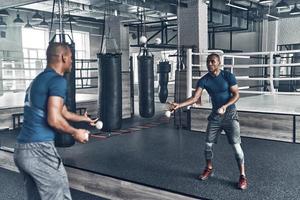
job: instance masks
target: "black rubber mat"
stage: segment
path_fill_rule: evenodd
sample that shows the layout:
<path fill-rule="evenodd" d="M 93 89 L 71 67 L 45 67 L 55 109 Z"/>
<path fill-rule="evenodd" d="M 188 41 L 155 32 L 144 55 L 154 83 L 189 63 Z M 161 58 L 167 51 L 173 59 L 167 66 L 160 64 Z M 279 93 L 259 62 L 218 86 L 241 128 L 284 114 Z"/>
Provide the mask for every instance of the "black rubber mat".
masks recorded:
<path fill-rule="evenodd" d="M 66 165 L 129 181 L 200 198 L 217 199 L 296 199 L 300 199 L 300 145 L 289 143 L 248 138 L 242 138 L 246 164 L 246 169 L 249 182 L 249 188 L 245 191 L 241 191 L 236 188 L 238 177 L 238 170 L 232 149 L 225 136 L 220 136 L 218 144 L 214 146 L 215 152 L 214 163 L 215 175 L 206 181 L 201 181 L 197 179 L 205 164 L 203 151 L 205 139 L 205 134 L 183 130 L 174 129 L 172 120 L 169 124 L 163 124 L 114 136 L 105 139 L 93 137 L 87 144 L 77 144 L 72 147 L 59 150 L 63 158 Z M 124 129 L 139 126 L 145 123 L 151 123 L 151 120 L 139 120 L 141 121 L 125 124 Z M 11 133 L 7 142 L 12 141 L 14 137 Z"/>
<path fill-rule="evenodd" d="M 22 178 L 21 177 L 18 173 L 1 168 L 0 169 L 0 200 L 19 200 L 24 199 L 25 191 Z M 71 193 L 73 200 L 104 200 L 106 199 L 102 198 L 86 193 L 77 190 L 71 189 Z"/>
<path fill-rule="evenodd" d="M 60 150 L 66 164 L 72 166 L 85 169 L 106 175 L 134 182 L 200 198 L 219 199 L 300 199 L 300 153 L 300 145 L 288 143 L 247 138 L 243 138 L 243 146 L 245 153 L 247 172 L 249 183 L 249 188 L 245 191 L 237 190 L 237 183 L 239 174 L 232 148 L 228 143 L 225 136 L 220 136 L 219 143 L 215 146 L 215 154 L 214 161 L 215 175 L 206 181 L 201 181 L 197 179 L 205 164 L 203 151 L 205 138 L 205 134 L 174 129 L 165 125 L 154 127 L 133 133 L 121 135 L 102 140 L 94 138 L 87 144 L 78 144 L 73 147 Z"/>

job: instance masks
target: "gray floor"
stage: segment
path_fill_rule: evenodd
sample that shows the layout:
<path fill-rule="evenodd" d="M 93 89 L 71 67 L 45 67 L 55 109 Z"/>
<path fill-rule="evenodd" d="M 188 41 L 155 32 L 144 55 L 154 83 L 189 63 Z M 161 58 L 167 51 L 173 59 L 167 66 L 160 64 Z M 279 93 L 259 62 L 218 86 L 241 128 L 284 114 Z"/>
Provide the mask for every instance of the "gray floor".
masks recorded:
<path fill-rule="evenodd" d="M 183 130 L 174 129 L 171 120 L 169 124 L 164 124 L 159 126 L 101 140 L 93 138 L 86 144 L 77 144 L 72 147 L 59 150 L 66 165 L 125 180 L 167 190 L 200 198 L 217 199 L 300 199 L 300 186 L 299 182 L 300 176 L 300 144 L 295 144 L 289 143 L 247 138 L 243 138 L 243 146 L 245 154 L 247 167 L 247 173 L 249 181 L 249 189 L 245 191 L 236 190 L 236 185 L 238 178 L 238 171 L 232 150 L 228 144 L 225 136 L 221 135 L 219 142 L 215 147 L 214 168 L 215 166 L 215 176 L 206 181 L 199 181 L 197 177 L 203 169 L 204 164 L 203 147 L 205 139 L 205 134 Z M 13 134 L 9 134 L 11 138 L 6 141 L 13 141 Z M 146 122 L 142 119 L 140 125 Z M 134 120 L 136 126 L 138 123 Z"/>
<path fill-rule="evenodd" d="M 21 177 L 18 173 L 14 172 L 4 169 L 0 168 L 0 200 L 19 200 L 24 199 L 25 191 L 25 189 L 23 185 L 23 181 Z M 82 192 L 77 190 L 71 189 L 71 193 L 73 200 L 104 200 L 106 199 L 102 198 L 89 194 Z"/>
<path fill-rule="evenodd" d="M 300 145 L 288 143 L 247 138 L 243 138 L 243 147 L 245 152 L 249 185 L 249 189 L 245 191 L 241 191 L 236 189 L 238 177 L 238 171 L 231 147 L 227 143 L 226 138 L 222 135 L 218 144 L 215 148 L 215 157 L 214 161 L 215 171 L 215 176 L 204 182 L 197 179 L 204 165 L 203 146 L 205 138 L 204 134 L 174 129 L 173 128 L 163 125 L 161 126 L 133 133 L 114 137 L 104 140 L 92 139 L 87 145 L 76 145 L 70 148 L 60 150 L 66 164 L 113 177 L 167 190 L 200 198 L 221 199 L 300 199 L 300 187 L 299 182 L 300 174 L 299 170 L 300 164 Z"/>

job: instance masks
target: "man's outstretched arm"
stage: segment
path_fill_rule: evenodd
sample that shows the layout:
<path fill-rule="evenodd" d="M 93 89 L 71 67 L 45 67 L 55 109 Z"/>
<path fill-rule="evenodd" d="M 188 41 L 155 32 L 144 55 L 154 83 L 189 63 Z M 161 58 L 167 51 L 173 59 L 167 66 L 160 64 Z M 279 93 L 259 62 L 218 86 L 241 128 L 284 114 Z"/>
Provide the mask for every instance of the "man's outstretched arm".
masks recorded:
<path fill-rule="evenodd" d="M 171 103 L 172 109 L 172 110 L 176 110 L 183 107 L 191 105 L 197 102 L 198 102 L 202 95 L 203 89 L 200 87 L 198 87 L 195 92 L 195 94 L 191 97 L 180 103 L 175 103 L 177 102 Z"/>

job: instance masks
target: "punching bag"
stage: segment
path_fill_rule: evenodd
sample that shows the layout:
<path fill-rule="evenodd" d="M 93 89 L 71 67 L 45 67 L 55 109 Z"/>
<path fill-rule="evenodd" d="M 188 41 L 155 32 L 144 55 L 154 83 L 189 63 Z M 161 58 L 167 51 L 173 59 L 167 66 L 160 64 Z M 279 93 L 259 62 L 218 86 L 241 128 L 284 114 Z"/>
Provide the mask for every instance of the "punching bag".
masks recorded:
<path fill-rule="evenodd" d="M 161 103 L 165 103 L 167 99 L 168 95 L 168 88 L 167 88 L 169 77 L 169 73 L 171 70 L 171 66 L 169 62 L 167 61 L 161 61 L 157 66 L 157 73 L 159 73 L 159 87 L 160 85 L 159 94 L 159 99 Z"/>
<path fill-rule="evenodd" d="M 76 71 L 75 64 L 75 46 L 74 42 L 70 39 L 72 43 L 67 45 L 71 48 L 72 56 L 72 67 L 71 72 L 65 73 L 64 77 L 66 78 L 67 82 L 67 91 L 66 104 L 67 110 L 71 112 L 76 113 L 76 101 L 75 97 L 76 93 L 75 77 Z M 55 146 L 58 147 L 69 147 L 75 144 L 75 141 L 73 137 L 69 134 L 67 134 L 57 133 L 55 137 Z M 60 37 L 65 39 L 65 35 L 61 36 Z M 53 42 L 52 39 L 50 43 Z M 73 125 L 71 122 L 69 124 Z M 52 38 L 55 39 L 55 36 Z"/>
<path fill-rule="evenodd" d="M 122 122 L 122 88 L 121 65 L 121 53 L 107 53 L 105 54 L 98 54 L 99 62 L 99 87 L 98 104 L 99 102 L 98 111 L 98 115 L 101 121 L 103 122 L 103 126 L 102 130 L 107 131 L 115 130 L 121 128 Z"/>
<path fill-rule="evenodd" d="M 151 55 L 150 57 L 144 50 L 144 54 L 140 56 L 138 56 L 138 70 L 139 90 L 139 112 L 141 117 L 148 118 L 153 117 L 155 112 L 154 101 L 154 72 L 153 67 L 154 63 L 154 59 Z"/>

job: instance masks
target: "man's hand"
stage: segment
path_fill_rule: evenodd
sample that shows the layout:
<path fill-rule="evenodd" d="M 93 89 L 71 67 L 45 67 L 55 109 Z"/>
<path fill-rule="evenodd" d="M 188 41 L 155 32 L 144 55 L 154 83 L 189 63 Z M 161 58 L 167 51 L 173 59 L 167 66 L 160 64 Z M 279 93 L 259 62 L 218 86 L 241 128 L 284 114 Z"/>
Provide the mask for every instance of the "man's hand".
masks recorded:
<path fill-rule="evenodd" d="M 175 102 L 168 102 L 168 110 L 171 111 L 171 112 L 176 110 L 180 108 L 180 104 Z"/>
<path fill-rule="evenodd" d="M 92 119 L 89 117 L 87 112 L 84 113 L 85 121 L 87 122 L 92 126 L 96 126 L 96 122 L 98 121 L 98 118 L 94 119 Z"/>
<path fill-rule="evenodd" d="M 217 114 L 223 115 L 226 111 L 227 107 L 223 105 L 223 106 L 219 108 L 217 112 L 219 113 Z"/>
<path fill-rule="evenodd" d="M 89 131 L 84 129 L 76 129 L 75 133 L 73 134 L 72 135 L 76 141 L 80 142 L 81 143 L 85 143 L 87 142 L 89 137 L 88 138 Z"/>

